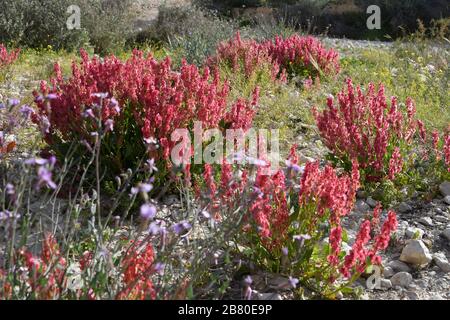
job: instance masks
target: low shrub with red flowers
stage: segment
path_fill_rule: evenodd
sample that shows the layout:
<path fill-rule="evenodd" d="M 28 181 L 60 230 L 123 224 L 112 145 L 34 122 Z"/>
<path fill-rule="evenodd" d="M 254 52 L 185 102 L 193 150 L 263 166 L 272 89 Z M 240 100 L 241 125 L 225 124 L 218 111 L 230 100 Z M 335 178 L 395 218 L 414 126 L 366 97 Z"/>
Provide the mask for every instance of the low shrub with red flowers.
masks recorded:
<path fill-rule="evenodd" d="M 416 108 L 413 100 L 409 97 L 404 104 L 399 104 L 396 97 L 392 97 L 388 104 L 384 87 L 381 83 L 378 88 L 372 83 L 368 85 L 365 92 L 360 86 L 355 87 L 351 79 L 347 79 L 347 86 L 343 91 L 339 92 L 336 99 L 329 97 L 327 103 L 327 107 L 321 111 L 314 109 L 314 113 L 321 138 L 331 152 L 330 157 L 335 164 L 349 169 L 353 160 L 358 161 L 363 184 L 379 184 L 389 186 L 399 186 L 424 184 L 419 174 L 414 173 L 416 168 L 423 165 L 423 160 L 433 154 L 433 171 L 426 176 L 436 176 L 437 181 L 445 179 L 443 171 L 447 171 L 448 167 L 445 155 L 448 150 L 448 134 L 444 133 L 443 138 L 436 130 L 429 136 L 423 123 L 416 118 Z M 387 192 L 382 197 L 388 199 Z"/>
<path fill-rule="evenodd" d="M 208 60 L 208 65 L 215 65 L 224 63 L 231 67 L 234 72 L 240 71 L 248 77 L 250 77 L 256 73 L 261 72 L 265 67 L 270 66 L 270 75 L 274 81 L 277 77 L 282 81 L 286 81 L 288 76 L 296 76 L 306 79 L 315 78 L 319 76 L 329 75 L 338 73 L 340 69 L 339 59 L 339 55 L 335 50 L 325 48 L 319 40 L 310 36 L 305 37 L 298 35 L 294 35 L 286 38 L 278 37 L 274 39 L 264 41 L 260 43 L 254 40 L 243 40 L 238 32 L 235 38 L 220 44 L 217 49 L 216 55 Z"/>
<path fill-rule="evenodd" d="M 171 141 L 171 134 L 175 129 L 192 128 L 194 121 L 201 121 L 204 129 L 250 126 L 257 106 L 257 89 L 252 100 L 239 99 L 234 105 L 229 96 L 229 87 L 226 81 L 222 82 L 216 69 L 212 74 L 208 67 L 201 71 L 195 66 L 183 63 L 179 71 L 173 69 L 169 57 L 162 61 L 155 60 L 151 55 L 145 56 L 142 52 L 135 50 L 131 58 L 124 62 L 113 56 L 100 59 L 95 57 L 90 59 L 85 51 L 81 51 L 81 64 L 73 63 L 71 77 L 67 79 L 63 78 L 59 65 L 55 66 L 56 77 L 50 83 L 42 82 L 39 91 L 33 92 L 38 111 L 31 118 L 41 129 L 50 149 L 62 158 L 74 144 L 81 145 L 80 157 L 89 159 L 89 150 L 94 148 L 99 136 L 102 136 L 101 151 L 103 168 L 106 174 L 112 176 L 134 167 L 143 158 L 155 159 L 160 169 L 169 169 L 172 165 L 169 158 L 173 147 L 179 141 Z"/>
<path fill-rule="evenodd" d="M 13 50 L 9 51 L 8 50 L 4 45 L 0 43 L 0 69 L 9 65 L 16 61 L 19 56 L 20 52 L 20 49 Z"/>
<path fill-rule="evenodd" d="M 199 199 L 205 200 L 205 210 L 219 218 L 243 209 L 243 218 L 238 225 L 244 232 L 238 236 L 241 244 L 248 247 L 252 259 L 274 271 L 286 274 L 315 289 L 326 297 L 334 297 L 334 293 L 353 282 L 373 264 L 381 264 L 379 253 L 388 247 L 390 237 L 397 227 L 396 214 L 390 210 L 380 228 L 376 227 L 380 222 L 379 207 L 374 213 L 373 222 L 369 220 L 362 223 L 358 236 L 349 252 L 344 252 L 342 248 L 345 231 L 342 225 L 342 219 L 349 215 L 353 207 L 360 180 L 358 163 L 353 161 L 351 174 L 340 175 L 329 165 L 323 167 L 317 162 L 312 162 L 300 167 L 296 153 L 292 151 L 287 163 L 287 168 L 268 175 L 261 166 L 245 168 L 228 165 L 219 177 L 220 183 L 215 183 L 212 166 L 207 167 L 203 192 L 199 192 Z M 320 273 L 320 280 L 315 276 Z"/>

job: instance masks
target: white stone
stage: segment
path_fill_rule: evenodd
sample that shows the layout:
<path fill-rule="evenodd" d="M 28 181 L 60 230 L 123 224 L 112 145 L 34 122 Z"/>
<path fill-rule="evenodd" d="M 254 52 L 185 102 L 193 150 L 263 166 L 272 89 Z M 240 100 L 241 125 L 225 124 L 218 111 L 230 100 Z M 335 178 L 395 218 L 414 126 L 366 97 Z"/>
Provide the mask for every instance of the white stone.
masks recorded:
<path fill-rule="evenodd" d="M 410 239 L 422 239 L 423 235 L 424 235 L 424 231 L 422 229 L 414 227 L 408 227 L 405 232 L 405 236 Z"/>
<path fill-rule="evenodd" d="M 449 196 L 450 196 L 450 181 L 446 181 L 442 183 L 441 183 L 439 187 L 439 189 L 441 193 L 444 197 Z"/>
<path fill-rule="evenodd" d="M 373 208 L 374 208 L 378 205 L 378 201 L 374 200 L 372 197 L 368 197 L 366 200 L 366 203 Z"/>
<path fill-rule="evenodd" d="M 450 264 L 446 257 L 443 253 L 437 253 L 433 255 L 433 259 L 436 264 L 440 269 L 446 273 L 450 273 Z"/>
<path fill-rule="evenodd" d="M 407 272 L 400 272 L 398 273 L 397 273 L 390 279 L 392 286 L 397 286 L 401 287 L 406 288 L 410 285 L 413 279 L 411 274 Z"/>
<path fill-rule="evenodd" d="M 385 278 L 389 278 L 393 276 L 395 273 L 394 269 L 392 267 L 388 266 L 383 269 L 383 275 Z"/>
<path fill-rule="evenodd" d="M 426 226 L 433 226 L 433 220 L 429 217 L 423 217 L 419 219 L 419 223 L 420 223 Z"/>
<path fill-rule="evenodd" d="M 258 300 L 283 300 L 280 294 L 276 293 L 261 293 L 257 295 Z"/>
<path fill-rule="evenodd" d="M 450 228 L 445 229 L 442 233 L 442 237 L 443 236 L 448 240 L 450 241 Z"/>
<path fill-rule="evenodd" d="M 355 207 L 357 211 L 361 213 L 365 213 L 371 210 L 370 206 L 365 202 L 362 200 L 357 200 L 355 204 Z"/>
<path fill-rule="evenodd" d="M 404 262 L 416 265 L 423 265 L 427 264 L 432 261 L 432 257 L 430 254 L 428 249 L 425 245 L 421 240 L 411 240 L 403 249 L 401 255 L 400 260 Z"/>
<path fill-rule="evenodd" d="M 403 262 L 398 260 L 393 260 L 395 261 L 391 261 L 388 265 L 390 267 L 396 272 L 402 272 L 400 271 L 407 272 L 411 271 L 411 269 L 408 265 Z"/>
<path fill-rule="evenodd" d="M 449 205 L 450 205 L 450 195 L 449 195 L 444 198 L 444 202 Z"/>
<path fill-rule="evenodd" d="M 399 205 L 398 210 L 398 212 L 403 213 L 407 213 L 411 211 L 412 211 L 412 207 L 406 203 L 404 202 L 403 202 Z"/>

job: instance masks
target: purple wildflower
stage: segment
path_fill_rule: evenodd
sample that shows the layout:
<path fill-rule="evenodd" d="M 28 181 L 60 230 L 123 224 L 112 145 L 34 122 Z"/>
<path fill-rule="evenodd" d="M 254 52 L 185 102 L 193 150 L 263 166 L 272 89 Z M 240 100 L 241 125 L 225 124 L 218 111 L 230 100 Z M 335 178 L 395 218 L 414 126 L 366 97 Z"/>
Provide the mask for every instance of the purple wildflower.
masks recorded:
<path fill-rule="evenodd" d="M 46 168 L 41 166 L 38 170 L 38 178 L 39 176 L 38 188 L 39 188 L 43 185 L 45 185 L 50 188 L 52 189 L 56 189 L 56 185 L 52 180 L 52 175 L 51 171 Z"/>
<path fill-rule="evenodd" d="M 16 106 L 20 104 L 20 101 L 17 99 L 8 99 L 7 102 L 8 100 L 8 105 L 12 107 Z"/>
<path fill-rule="evenodd" d="M 48 100 L 53 100 L 58 99 L 58 95 L 57 94 L 53 94 L 52 93 L 48 94 L 45 98 Z"/>
<path fill-rule="evenodd" d="M 82 114 L 83 117 L 87 118 L 92 117 L 90 118 L 95 118 L 95 116 L 92 109 L 90 108 L 89 108 L 85 110 Z"/>
<path fill-rule="evenodd" d="M 154 271 L 159 274 L 162 275 L 164 274 L 165 264 L 160 262 L 159 262 L 155 264 Z"/>
<path fill-rule="evenodd" d="M 114 120 L 110 119 L 109 119 L 105 121 L 105 128 L 106 132 L 110 131 L 113 132 L 114 130 Z"/>
<path fill-rule="evenodd" d="M 153 219 L 156 215 L 157 210 L 155 206 L 150 204 L 145 204 L 141 206 L 140 211 L 140 216 L 145 220 L 149 220 Z"/>
<path fill-rule="evenodd" d="M 296 288 L 299 282 L 300 281 L 296 278 L 294 278 L 290 276 L 289 278 L 289 282 L 292 287 L 292 288 Z"/>
<path fill-rule="evenodd" d="M 174 232 L 178 235 L 179 235 L 183 232 L 188 230 L 192 227 L 191 226 L 187 221 L 183 221 L 181 222 L 176 224 L 172 227 Z"/>
<path fill-rule="evenodd" d="M 28 119 L 31 114 L 32 114 L 33 110 L 32 108 L 27 105 L 23 105 L 20 109 L 21 114 L 22 114 L 25 119 Z"/>

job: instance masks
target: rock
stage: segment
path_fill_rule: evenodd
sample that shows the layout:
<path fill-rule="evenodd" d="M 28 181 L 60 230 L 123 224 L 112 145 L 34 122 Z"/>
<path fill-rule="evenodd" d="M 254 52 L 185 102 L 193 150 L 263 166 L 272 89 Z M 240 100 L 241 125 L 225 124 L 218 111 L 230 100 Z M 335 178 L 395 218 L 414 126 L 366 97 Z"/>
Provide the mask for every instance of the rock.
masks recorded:
<path fill-rule="evenodd" d="M 443 216 L 435 216 L 434 219 L 439 222 L 445 223 L 449 221 L 449 219 Z"/>
<path fill-rule="evenodd" d="M 450 181 L 446 181 L 442 183 L 441 183 L 439 187 L 439 189 L 441 193 L 444 197 L 450 196 Z"/>
<path fill-rule="evenodd" d="M 372 197 L 368 197 L 366 200 L 366 202 L 370 207 L 374 208 L 378 205 L 378 201 L 374 200 Z"/>
<path fill-rule="evenodd" d="M 398 273 L 397 273 L 390 279 L 392 286 L 397 286 L 401 287 L 406 288 L 410 285 L 413 279 L 411 274 L 407 272 L 400 272 Z"/>
<path fill-rule="evenodd" d="M 291 285 L 288 278 L 280 276 L 276 276 L 276 277 L 269 279 L 268 284 L 269 288 L 274 289 L 283 289 L 290 288 L 291 286 Z"/>
<path fill-rule="evenodd" d="M 450 205 L 450 195 L 449 195 L 444 198 L 444 202 L 449 205 Z"/>
<path fill-rule="evenodd" d="M 348 255 L 352 249 L 352 247 L 348 244 L 346 242 L 342 242 L 341 250 L 347 254 L 345 255 Z"/>
<path fill-rule="evenodd" d="M 411 240 L 403 249 L 401 255 L 400 260 L 404 262 L 416 265 L 423 265 L 427 264 L 432 261 L 432 257 L 430 254 L 428 249 L 425 245 L 421 240 Z"/>
<path fill-rule="evenodd" d="M 440 269 L 446 273 L 450 273 L 450 264 L 446 257 L 443 253 L 437 253 L 433 255 L 433 260 Z"/>
<path fill-rule="evenodd" d="M 388 266 L 389 267 L 385 267 L 383 271 L 383 275 L 385 278 L 389 278 L 393 276 L 395 273 L 394 269 L 392 267 Z"/>
<path fill-rule="evenodd" d="M 442 236 L 446 238 L 446 239 L 450 241 L 450 228 L 445 229 L 442 233 Z"/>
<path fill-rule="evenodd" d="M 428 283 L 424 280 L 422 279 L 417 280 L 415 281 L 416 285 L 423 289 L 426 289 L 428 287 Z"/>
<path fill-rule="evenodd" d="M 429 227 L 433 226 L 433 220 L 429 217 L 423 217 L 419 219 L 418 222 L 426 226 L 431 226 Z"/>
<path fill-rule="evenodd" d="M 283 300 L 280 294 L 276 293 L 259 293 L 257 296 L 257 300 Z"/>
<path fill-rule="evenodd" d="M 402 202 L 398 207 L 398 212 L 401 213 L 407 213 L 411 211 L 412 211 L 412 207 L 405 202 Z"/>
<path fill-rule="evenodd" d="M 392 284 L 390 280 L 386 279 L 380 279 L 380 286 L 382 290 L 387 290 L 392 288 Z"/>
<path fill-rule="evenodd" d="M 396 272 L 410 272 L 411 270 L 411 269 L 408 265 L 401 261 L 397 260 L 391 262 L 387 265 L 390 267 Z"/>
<path fill-rule="evenodd" d="M 419 298 L 418 294 L 416 292 L 412 291 L 406 291 L 405 293 L 407 297 L 411 300 L 418 300 Z"/>
<path fill-rule="evenodd" d="M 408 227 L 405 232 L 405 236 L 410 239 L 422 239 L 423 235 L 424 235 L 424 231 L 419 228 L 413 227 Z"/>
<path fill-rule="evenodd" d="M 432 296 L 430 296 L 429 300 L 447 300 L 445 299 L 441 296 L 442 295 L 437 294 L 436 294 Z"/>
<path fill-rule="evenodd" d="M 365 199 L 367 197 L 367 193 L 363 190 L 358 190 L 357 193 L 357 198 L 360 199 Z"/>
<path fill-rule="evenodd" d="M 370 206 L 367 203 L 362 200 L 357 200 L 355 204 L 355 207 L 357 211 L 361 213 L 365 213 L 371 210 Z"/>

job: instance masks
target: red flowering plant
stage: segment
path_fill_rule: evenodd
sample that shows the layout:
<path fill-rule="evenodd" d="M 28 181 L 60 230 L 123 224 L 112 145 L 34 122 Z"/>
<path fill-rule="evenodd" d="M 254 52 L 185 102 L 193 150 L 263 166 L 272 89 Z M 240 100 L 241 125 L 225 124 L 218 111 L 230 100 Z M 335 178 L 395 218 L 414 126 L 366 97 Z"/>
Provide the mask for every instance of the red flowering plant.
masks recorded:
<path fill-rule="evenodd" d="M 271 80 L 276 80 L 281 71 L 280 67 L 277 62 L 275 62 L 269 54 L 266 47 L 254 40 L 241 39 L 240 32 L 237 32 L 234 38 L 219 44 L 216 51 L 216 55 L 208 58 L 207 65 L 214 67 L 222 64 L 228 66 L 233 73 L 243 74 L 247 79 L 254 77 L 258 78 L 263 77 L 265 72 L 270 75 Z M 286 80 L 285 77 L 281 77 L 282 81 Z"/>
<path fill-rule="evenodd" d="M 226 81 L 220 81 L 217 69 L 212 75 L 208 67 L 201 71 L 195 66 L 183 62 L 180 71 L 173 70 L 169 58 L 159 62 L 150 55 L 144 56 L 142 52 L 134 50 L 132 57 L 124 62 L 113 56 L 102 59 L 94 58 L 90 59 L 85 51 L 81 51 L 81 65 L 73 63 L 71 77 L 67 80 L 63 78 L 59 65 L 55 66 L 56 77 L 51 80 L 51 84 L 42 81 L 39 92 L 33 92 L 38 111 L 33 116 L 33 121 L 39 125 L 50 148 L 59 157 L 63 157 L 69 153 L 74 144 L 78 146 L 78 154 L 82 159 L 89 158 L 89 150 L 101 144 L 101 160 L 105 174 L 109 177 L 114 177 L 129 168 L 133 168 L 143 159 L 155 159 L 160 176 L 164 176 L 165 170 L 171 168 L 170 154 L 177 141 L 171 141 L 171 134 L 176 129 L 184 128 L 192 129 L 194 121 L 201 121 L 204 128 L 234 126 L 229 122 L 235 120 L 236 107 L 229 107 L 229 87 Z M 255 101 L 241 100 L 236 103 L 240 111 L 255 109 Z M 248 115 L 244 120 L 251 121 Z"/>
<path fill-rule="evenodd" d="M 220 183 L 214 182 L 211 166 L 207 172 L 205 191 L 199 194 L 205 202 L 205 209 L 219 219 L 242 211 L 242 219 L 236 221 L 236 227 L 242 228 L 244 232 L 237 235 L 237 242 L 247 249 L 240 253 L 248 254 L 251 259 L 275 272 L 289 276 L 293 283 L 299 281 L 324 297 L 331 298 L 342 288 L 346 288 L 372 265 L 381 263 L 379 252 L 387 248 L 391 234 L 396 228 L 397 223 L 395 213 L 390 211 L 382 225 L 381 230 L 376 226 L 371 234 L 371 225 L 379 224 L 380 215 L 376 213 L 376 220 L 364 222 L 351 251 L 346 252 L 342 249 L 343 242 L 348 240 L 341 221 L 350 214 L 354 204 L 356 192 L 359 187 L 359 170 L 357 162 L 353 162 L 351 175 L 340 175 L 328 164 L 322 169 L 317 161 L 302 166 L 298 165 L 298 157 L 292 150 L 286 168 L 269 175 L 264 172 L 263 167 L 242 168 L 227 166 L 220 176 Z"/>
<path fill-rule="evenodd" d="M 323 111 L 314 110 L 314 114 L 321 137 L 325 144 L 331 151 L 330 158 L 334 163 L 343 167 L 347 170 L 351 168 L 352 160 L 356 159 L 360 166 L 360 171 L 363 183 L 386 183 L 391 184 L 396 182 L 404 186 L 405 172 L 412 166 L 416 156 L 413 143 L 418 127 L 415 115 L 416 111 L 414 103 L 409 97 L 404 106 L 399 105 L 395 96 L 388 105 L 383 84 L 377 88 L 370 82 L 365 93 L 359 86 L 355 88 L 351 79 L 347 79 L 347 88 L 338 94 L 336 102 L 332 97 L 328 97 L 327 106 Z"/>
<path fill-rule="evenodd" d="M 254 40 L 243 40 L 238 32 L 235 38 L 223 43 L 219 44 L 216 55 L 208 59 L 208 65 L 217 65 L 221 63 L 225 63 L 231 68 L 233 72 L 239 72 L 245 74 L 248 79 L 256 74 L 260 77 L 262 72 L 269 73 L 273 81 L 278 78 L 282 83 L 286 81 L 287 76 L 295 76 L 305 79 L 317 78 L 321 76 L 339 73 L 340 68 L 339 59 L 339 55 L 335 50 L 325 48 L 320 41 L 313 37 L 303 37 L 298 35 L 294 35 L 287 38 L 278 37 L 260 43 Z"/>
<path fill-rule="evenodd" d="M 12 288 L 15 287 L 15 291 L 20 291 L 27 292 L 28 298 L 32 299 L 45 300 L 56 299 L 60 297 L 62 289 L 67 284 L 65 275 L 65 271 L 67 267 L 66 259 L 61 255 L 58 244 L 53 236 L 49 234 L 45 236 L 40 255 L 36 256 L 25 248 L 19 249 L 14 258 L 16 268 L 21 270 L 14 276 L 11 275 L 7 276 L 5 270 L 0 270 L 0 274 L 3 274 L 3 279 L 0 278 L 3 288 L 3 292 L 0 285 L 0 299 L 10 299 L 14 298 Z"/>
<path fill-rule="evenodd" d="M 312 77 L 335 74 L 340 71 L 339 55 L 337 51 L 325 48 L 319 40 L 310 36 L 293 35 L 287 38 L 277 37 L 261 44 L 268 52 L 273 61 L 277 63 L 282 69 L 286 71 L 288 75 L 297 76 L 304 78 Z"/>
<path fill-rule="evenodd" d="M 9 51 L 7 49 L 4 45 L 0 43 L 0 69 L 1 69 L 13 63 L 18 57 L 20 53 L 20 49 Z"/>

